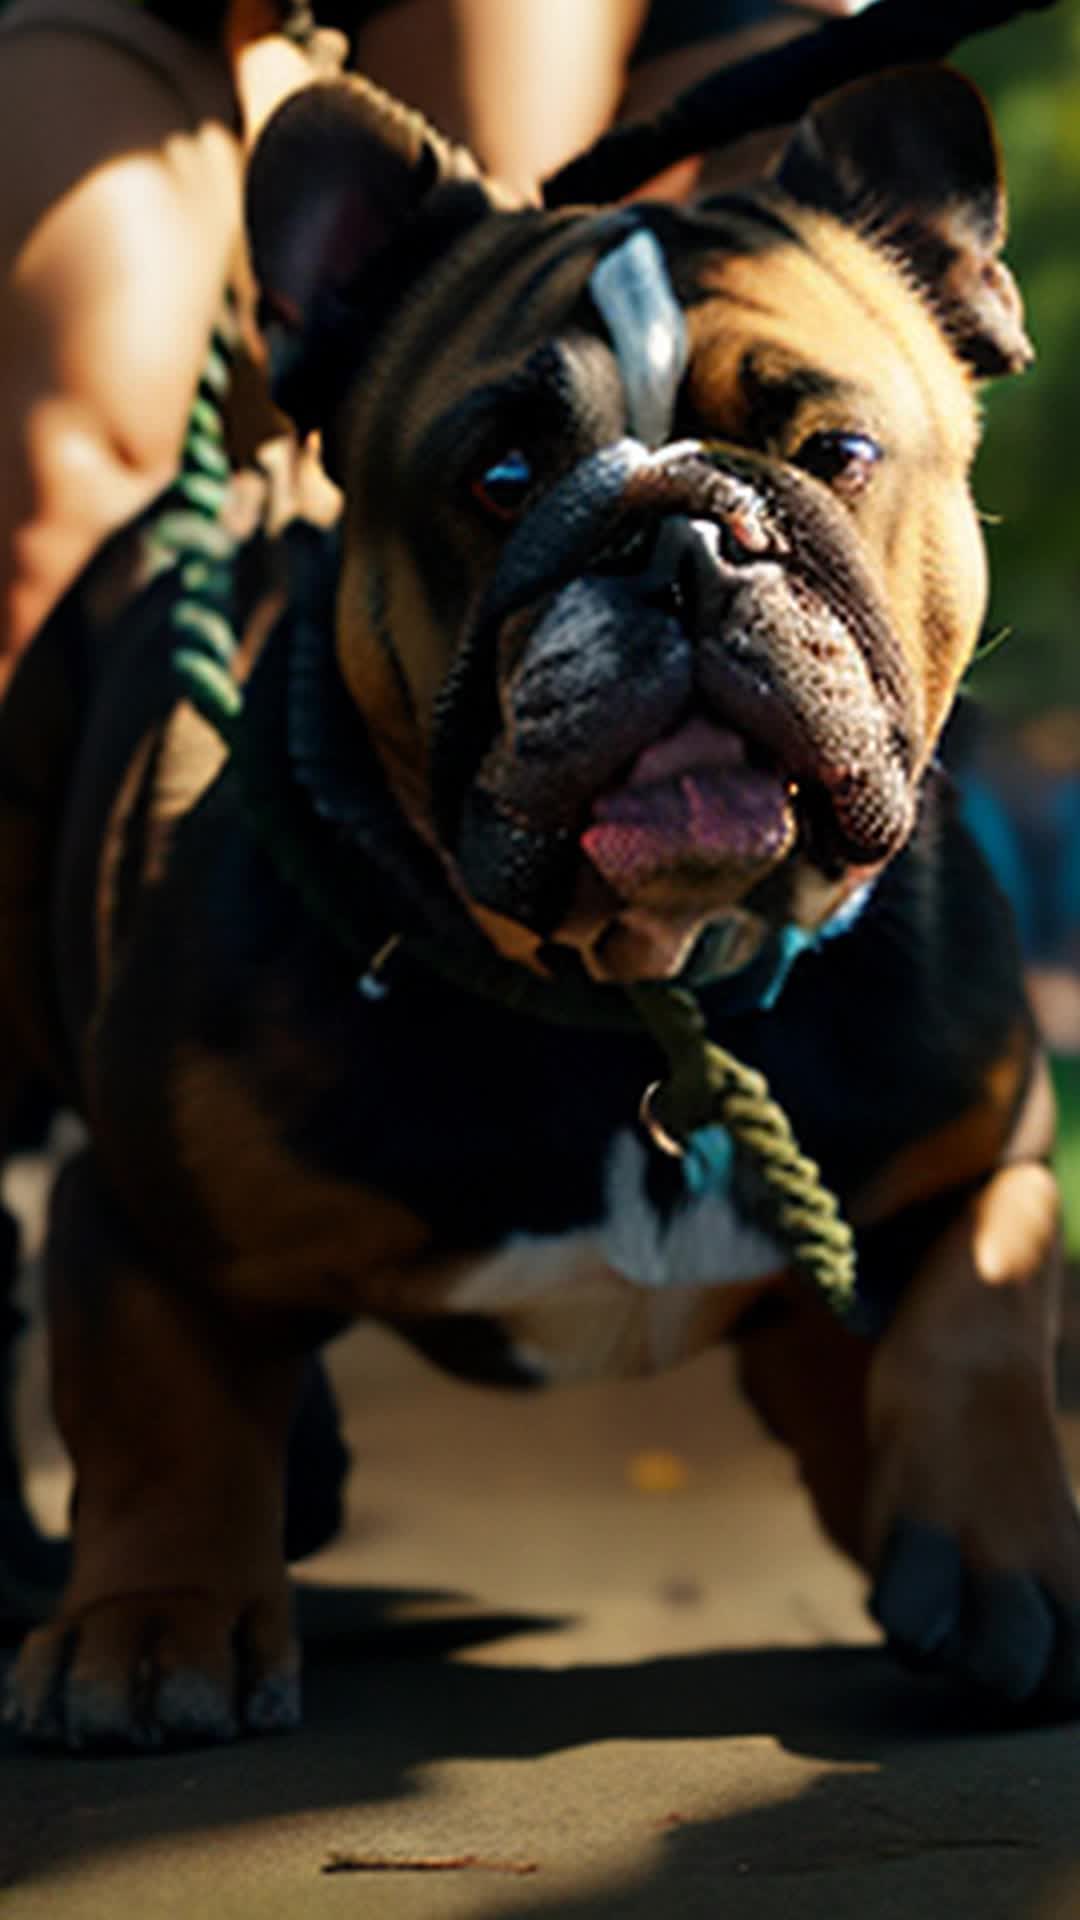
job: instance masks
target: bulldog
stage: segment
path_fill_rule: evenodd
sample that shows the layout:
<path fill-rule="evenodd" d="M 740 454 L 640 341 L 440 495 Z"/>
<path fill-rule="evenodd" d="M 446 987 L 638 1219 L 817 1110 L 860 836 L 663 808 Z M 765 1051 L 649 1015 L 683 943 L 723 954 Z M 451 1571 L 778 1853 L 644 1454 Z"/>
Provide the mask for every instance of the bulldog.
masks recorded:
<path fill-rule="evenodd" d="M 56 1618 L 26 1640 L 13 1680 L 13 1720 L 33 1741 L 148 1746 L 291 1726 L 299 1715 L 298 1666 L 282 1552 L 285 1437 L 308 1356 L 352 1316 L 371 1315 L 468 1378 L 523 1385 L 669 1366 L 721 1339 L 736 1343 L 745 1391 L 796 1458 L 826 1530 L 868 1573 L 872 1609 L 894 1649 L 1015 1711 L 1068 1713 L 1080 1703 L 1080 1531 L 1055 1428 L 1052 1373 L 1060 1263 L 1050 1106 L 1007 910 L 960 823 L 934 750 L 985 611 L 984 551 L 969 485 L 981 381 L 1028 361 L 1019 296 L 1000 255 L 1005 210 L 994 137 L 978 93 L 948 70 L 898 71 L 824 100 L 794 132 L 771 178 L 696 208 L 521 206 L 419 120 L 360 82 L 321 83 L 285 104 L 254 154 L 249 229 L 277 394 L 344 494 L 340 526 L 236 543 L 219 527 L 133 588 L 132 536 L 103 556 L 25 658 L 0 717 L 0 970 L 8 1083 L 44 1070 L 85 1115 L 90 1141 L 56 1186 L 47 1254 L 55 1406 L 77 1475 L 72 1574 Z M 641 997 L 695 1005 L 704 1039 L 759 1074 L 852 1226 L 858 1267 L 845 1318 L 802 1271 L 753 1152 L 707 1112 L 677 1125 L 669 1073 Z"/>

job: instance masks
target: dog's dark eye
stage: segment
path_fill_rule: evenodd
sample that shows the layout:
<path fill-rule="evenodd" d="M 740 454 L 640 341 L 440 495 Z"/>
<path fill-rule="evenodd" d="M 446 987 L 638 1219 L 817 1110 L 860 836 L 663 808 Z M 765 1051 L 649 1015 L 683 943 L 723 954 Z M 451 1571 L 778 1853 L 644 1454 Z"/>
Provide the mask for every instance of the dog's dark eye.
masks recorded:
<path fill-rule="evenodd" d="M 487 513 L 502 521 L 510 522 L 520 514 L 526 503 L 534 479 L 532 466 L 525 454 L 516 449 L 508 452 L 474 479 L 471 488 L 472 496 Z"/>
<path fill-rule="evenodd" d="M 820 479 L 846 498 L 856 498 L 865 488 L 882 456 L 882 448 L 869 436 L 858 432 L 822 431 L 810 435 L 795 455 L 795 464 Z"/>

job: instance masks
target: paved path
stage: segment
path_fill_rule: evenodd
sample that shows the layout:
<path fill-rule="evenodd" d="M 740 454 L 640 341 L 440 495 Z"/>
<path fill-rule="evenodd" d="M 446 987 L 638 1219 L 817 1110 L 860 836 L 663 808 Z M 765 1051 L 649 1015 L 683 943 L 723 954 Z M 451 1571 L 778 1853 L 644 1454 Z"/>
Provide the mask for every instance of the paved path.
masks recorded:
<path fill-rule="evenodd" d="M 339 1360 L 359 1459 L 349 1537 L 311 1567 L 307 1725 L 296 1737 L 162 1758 L 77 1761 L 28 1754 L 0 1739 L 0 1913 L 4 1920 L 280 1920 L 512 1920 L 715 1920 L 1080 1920 L 1080 1728 L 1000 1734 L 960 1721 L 935 1684 L 907 1679 L 875 1650 L 856 1579 L 819 1540 L 783 1454 L 763 1438 L 734 1396 L 722 1356 L 647 1385 L 510 1399 L 443 1382 L 380 1335 L 346 1341 Z M 1080 1419 L 1069 1440 L 1080 1475 Z"/>

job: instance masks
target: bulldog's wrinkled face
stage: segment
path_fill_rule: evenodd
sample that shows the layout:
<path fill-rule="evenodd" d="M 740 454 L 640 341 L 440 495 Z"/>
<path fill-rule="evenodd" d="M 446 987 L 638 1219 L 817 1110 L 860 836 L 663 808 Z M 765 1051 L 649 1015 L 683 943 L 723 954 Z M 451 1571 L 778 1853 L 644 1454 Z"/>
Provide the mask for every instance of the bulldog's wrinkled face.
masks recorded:
<path fill-rule="evenodd" d="M 378 258 L 409 285 L 322 418 L 347 501 L 338 660 L 402 805 L 491 939 L 515 957 L 543 966 L 570 947 L 598 979 L 671 977 L 704 951 L 717 971 L 743 964 L 780 921 L 815 928 L 904 844 L 914 821 L 920 780 L 979 630 L 985 595 L 983 552 L 967 481 L 977 433 L 972 374 L 1021 363 L 1025 350 L 1014 291 L 994 253 L 1001 227 L 996 165 L 980 102 L 964 83 L 935 71 L 835 97 L 796 138 L 778 180 L 700 211 L 553 215 L 495 208 L 479 187 L 428 186 L 404 255 L 394 238 Z M 957 144 L 963 149 L 928 211 L 922 157 L 913 182 L 911 153 Z M 871 193 L 853 160 L 869 142 L 878 172 Z M 349 334 L 338 298 L 327 362 Z M 981 233 L 986 270 L 971 276 L 972 224 Z"/>

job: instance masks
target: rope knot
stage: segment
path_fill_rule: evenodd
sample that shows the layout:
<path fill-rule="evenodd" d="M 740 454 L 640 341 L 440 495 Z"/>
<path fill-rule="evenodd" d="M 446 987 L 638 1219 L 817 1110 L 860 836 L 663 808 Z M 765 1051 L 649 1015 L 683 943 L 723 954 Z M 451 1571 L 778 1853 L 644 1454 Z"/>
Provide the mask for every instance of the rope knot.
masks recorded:
<path fill-rule="evenodd" d="M 740 1157 L 764 1225 L 785 1245 L 795 1266 L 822 1292 L 832 1309 L 845 1318 L 854 1310 L 856 1282 L 854 1236 L 816 1164 L 801 1152 L 786 1114 L 771 1095 L 765 1076 L 709 1039 L 701 1006 L 689 990 L 661 983 L 645 983 L 628 989 L 640 1017 L 664 1050 L 669 1062 L 669 1078 L 647 1090 L 641 1116 L 654 1141 L 666 1152 L 682 1155 L 687 1189 L 697 1195 L 728 1181 L 734 1157 Z"/>

